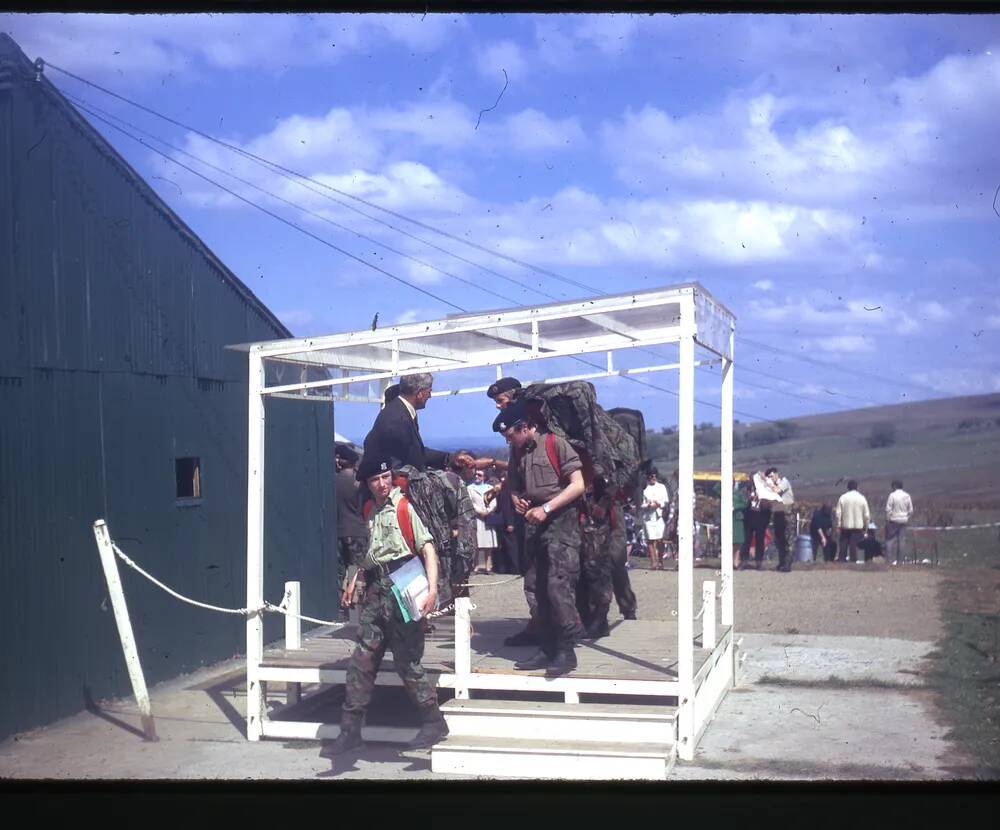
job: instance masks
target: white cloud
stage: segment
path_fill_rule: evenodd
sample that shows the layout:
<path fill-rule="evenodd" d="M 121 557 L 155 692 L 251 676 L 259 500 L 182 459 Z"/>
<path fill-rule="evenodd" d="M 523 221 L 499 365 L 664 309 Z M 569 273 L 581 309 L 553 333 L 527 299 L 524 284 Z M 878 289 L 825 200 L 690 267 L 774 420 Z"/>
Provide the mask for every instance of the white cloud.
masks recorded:
<path fill-rule="evenodd" d="M 275 312 L 276 316 L 290 330 L 294 332 L 310 326 L 316 322 L 316 317 L 313 311 L 308 309 L 289 309 Z"/>
<path fill-rule="evenodd" d="M 504 129 L 509 139 L 509 146 L 517 150 L 535 150 L 548 151 L 564 149 L 569 145 L 578 145 L 584 141 L 584 135 L 577 118 L 553 119 L 543 113 L 533 109 L 527 109 L 508 117 L 504 123 Z"/>
<path fill-rule="evenodd" d="M 953 312 L 938 301 L 927 301 L 918 304 L 919 312 L 924 319 L 933 322 L 941 322 L 949 320 L 953 318 Z"/>
<path fill-rule="evenodd" d="M 815 338 L 809 341 L 811 346 L 821 351 L 833 354 L 849 354 L 870 352 L 874 350 L 870 338 L 863 335 L 837 335 L 829 337 Z"/>
<path fill-rule="evenodd" d="M 985 327 L 991 329 L 996 330 L 1000 330 L 1000 314 L 993 314 L 986 317 L 985 322 Z"/>
<path fill-rule="evenodd" d="M 996 369 L 984 369 L 960 367 L 938 369 L 911 374 L 909 378 L 921 384 L 951 395 L 971 395 L 991 393 L 1000 391 L 1000 372 Z"/>
<path fill-rule="evenodd" d="M 526 58 L 520 46 L 509 40 L 503 40 L 489 45 L 478 47 L 475 57 L 476 67 L 484 79 L 496 81 L 500 90 L 504 79 L 503 73 L 505 71 L 509 81 L 519 80 L 523 78 L 528 66 Z"/>
<path fill-rule="evenodd" d="M 418 52 L 432 52 L 468 28 L 467 18 L 441 15 L 307 14 L 258 14 L 121 14 L 14 14 L 4 16 L 3 26 L 32 58 L 37 56 L 82 73 L 196 73 L 204 66 L 233 71 L 250 67 L 276 72 L 298 67 L 333 65 L 349 54 L 368 49 L 402 47 Z"/>
<path fill-rule="evenodd" d="M 770 280 L 766 279 L 764 280 L 759 280 L 753 283 L 752 287 L 761 291 L 771 291 L 774 287 L 774 283 Z"/>

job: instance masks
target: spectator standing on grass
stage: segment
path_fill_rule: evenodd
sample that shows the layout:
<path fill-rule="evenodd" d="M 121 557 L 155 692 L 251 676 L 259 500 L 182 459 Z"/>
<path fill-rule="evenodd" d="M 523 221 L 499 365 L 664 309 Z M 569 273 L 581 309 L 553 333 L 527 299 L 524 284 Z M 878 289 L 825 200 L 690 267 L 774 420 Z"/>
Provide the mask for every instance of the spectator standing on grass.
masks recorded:
<path fill-rule="evenodd" d="M 833 538 L 833 520 L 832 509 L 828 503 L 824 503 L 812 513 L 809 529 L 815 561 L 819 561 L 819 556 L 821 552 L 824 561 L 832 561 L 836 555 L 836 545 Z"/>
<path fill-rule="evenodd" d="M 740 569 L 749 569 L 749 547 L 753 544 L 756 570 L 761 570 L 767 542 L 767 530 L 770 524 L 772 510 L 776 503 L 781 503 L 781 497 L 771 479 L 770 474 L 776 468 L 770 468 L 765 472 L 757 472 L 753 475 L 749 506 L 746 513 L 745 526 L 745 540 L 740 552 Z"/>
<path fill-rule="evenodd" d="M 838 561 L 854 561 L 863 565 L 864 559 L 857 559 L 858 544 L 862 538 L 865 530 L 871 520 L 869 505 L 866 499 L 858 490 L 858 482 L 850 479 L 847 484 L 847 490 L 839 499 L 835 509 L 836 524 L 840 533 L 840 547 Z"/>
<path fill-rule="evenodd" d="M 666 529 L 666 515 L 670 502 L 670 497 L 666 487 L 657 480 L 657 472 L 654 468 L 647 475 L 647 485 L 643 491 L 641 508 L 644 528 L 648 544 L 648 550 L 651 570 L 663 569 L 661 558 L 663 547 L 663 541 Z"/>
<path fill-rule="evenodd" d="M 883 555 L 883 549 L 881 544 L 877 538 L 877 525 L 872 522 L 865 531 L 864 536 L 859 545 L 865 556 L 865 561 L 871 561 L 876 558 L 881 558 Z"/>
<path fill-rule="evenodd" d="M 749 500 L 747 494 L 748 485 L 744 482 L 734 482 L 733 505 L 732 536 L 733 548 L 732 552 L 733 560 L 733 567 L 738 569 L 740 562 L 739 555 L 746 538 L 745 533 L 745 521 Z"/>
<path fill-rule="evenodd" d="M 779 554 L 779 562 L 777 570 L 784 572 L 791 572 L 791 559 L 788 549 L 786 512 L 794 505 L 794 497 L 790 483 L 787 478 L 781 476 L 776 467 L 771 467 L 765 473 L 772 487 L 778 494 L 779 500 L 772 503 L 772 522 L 774 542 Z"/>
<path fill-rule="evenodd" d="M 498 546 L 496 530 L 486 521 L 497 508 L 498 503 L 495 498 L 487 505 L 485 501 L 485 491 L 492 489 L 485 481 L 485 475 L 483 470 L 473 470 L 472 475 L 472 480 L 467 482 L 470 497 L 477 517 L 476 521 L 477 539 L 477 559 L 475 565 L 475 572 L 481 574 L 491 574 L 493 570 L 493 556 Z"/>
<path fill-rule="evenodd" d="M 913 507 L 910 495 L 903 488 L 901 480 L 894 480 L 891 485 L 892 489 L 887 501 L 886 508 L 885 548 L 887 556 L 892 556 L 892 564 L 896 565 L 903 560 L 903 554 L 905 550 L 905 533 L 909 521 L 913 513 Z"/>

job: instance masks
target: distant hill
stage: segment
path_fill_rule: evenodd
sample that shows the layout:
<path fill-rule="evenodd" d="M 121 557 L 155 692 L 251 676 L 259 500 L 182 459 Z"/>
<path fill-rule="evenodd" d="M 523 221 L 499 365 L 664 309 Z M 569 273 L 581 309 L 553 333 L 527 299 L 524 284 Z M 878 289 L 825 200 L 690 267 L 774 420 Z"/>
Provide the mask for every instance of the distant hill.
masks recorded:
<path fill-rule="evenodd" d="M 788 476 L 799 499 L 811 501 L 831 500 L 842 492 L 847 478 L 857 478 L 861 491 L 875 497 L 888 492 L 891 479 L 900 477 L 914 498 L 950 507 L 1000 507 L 1000 393 L 905 403 L 789 419 L 772 424 L 739 425 L 734 429 L 735 469 L 749 471 L 775 464 Z M 719 428 L 707 427 L 696 432 L 696 470 L 719 470 Z M 676 434 L 648 433 L 651 454 L 663 475 L 676 467 Z"/>

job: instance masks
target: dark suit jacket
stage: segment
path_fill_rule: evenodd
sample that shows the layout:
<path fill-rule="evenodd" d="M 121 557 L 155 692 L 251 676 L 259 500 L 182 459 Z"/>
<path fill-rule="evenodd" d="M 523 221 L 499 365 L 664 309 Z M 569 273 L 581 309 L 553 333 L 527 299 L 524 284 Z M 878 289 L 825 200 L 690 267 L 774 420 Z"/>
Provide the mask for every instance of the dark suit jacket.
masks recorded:
<path fill-rule="evenodd" d="M 417 424 L 410 415 L 401 399 L 396 398 L 386 405 L 379 414 L 364 441 L 364 451 L 366 455 L 377 447 L 380 453 L 384 453 L 404 464 L 409 464 L 420 470 L 424 470 L 428 466 L 439 469 L 447 468 L 449 457 L 448 453 L 424 447 Z"/>

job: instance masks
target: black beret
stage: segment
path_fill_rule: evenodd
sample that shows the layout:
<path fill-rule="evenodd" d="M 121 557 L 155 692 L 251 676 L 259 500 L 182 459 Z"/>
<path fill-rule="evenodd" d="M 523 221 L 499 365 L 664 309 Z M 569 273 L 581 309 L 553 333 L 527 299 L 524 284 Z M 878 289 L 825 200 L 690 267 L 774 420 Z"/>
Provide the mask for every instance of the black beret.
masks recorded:
<path fill-rule="evenodd" d="M 392 471 L 397 465 L 396 459 L 383 454 L 375 450 L 365 454 L 359 467 L 356 476 L 359 481 L 366 481 L 373 476 L 379 475 L 385 472 Z"/>
<path fill-rule="evenodd" d="M 505 433 L 507 429 L 527 420 L 527 408 L 523 400 L 517 400 L 503 409 L 497 416 L 493 423 L 493 431 L 501 434 Z"/>
<path fill-rule="evenodd" d="M 356 451 L 346 444 L 337 443 L 335 447 L 335 455 L 351 463 L 357 463 L 360 457 Z"/>
<path fill-rule="evenodd" d="M 487 389 L 487 396 L 494 400 L 499 394 L 521 388 L 521 383 L 516 378 L 510 377 L 506 377 L 498 380 Z"/>

